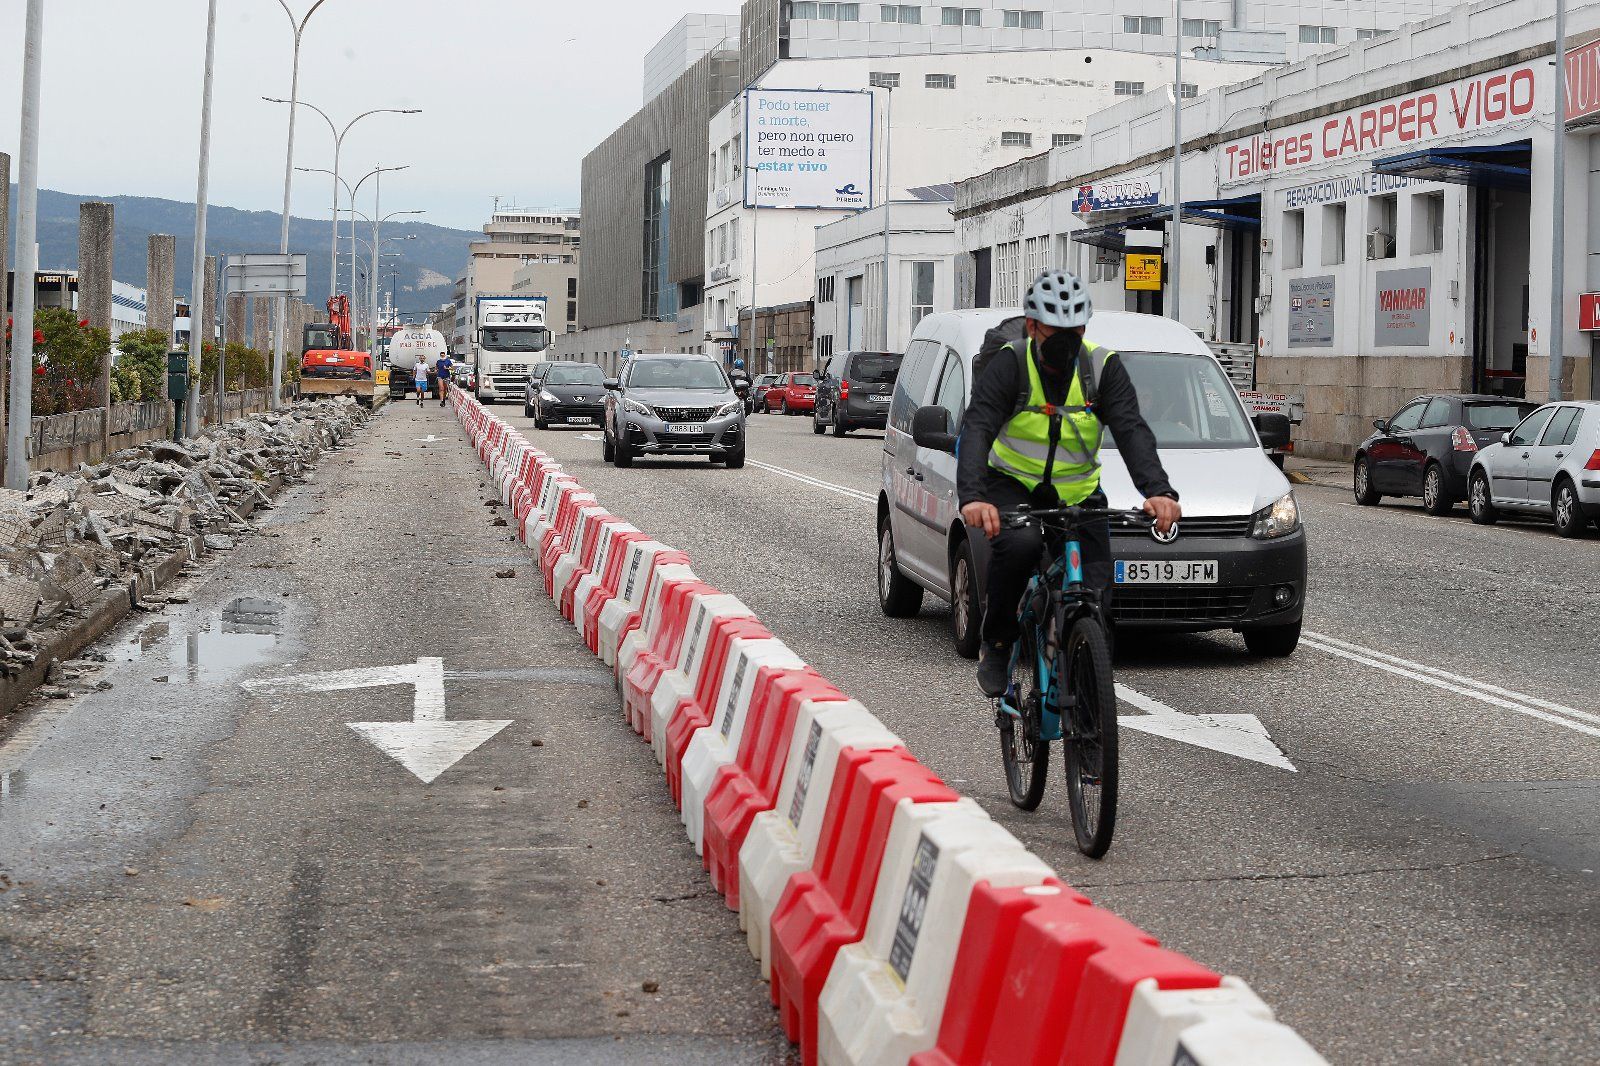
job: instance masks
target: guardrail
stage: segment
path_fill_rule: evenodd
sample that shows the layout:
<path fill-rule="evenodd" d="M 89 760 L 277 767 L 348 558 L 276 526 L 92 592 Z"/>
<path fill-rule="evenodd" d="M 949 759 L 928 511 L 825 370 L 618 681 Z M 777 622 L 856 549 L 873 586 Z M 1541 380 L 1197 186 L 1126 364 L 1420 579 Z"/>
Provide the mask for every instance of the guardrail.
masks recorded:
<path fill-rule="evenodd" d="M 807 1064 L 1194 1066 L 1312 1066 L 1325 1061 L 1241 982 L 1159 946 L 1154 938 L 1072 890 L 971 799 L 962 797 L 916 760 L 899 738 L 792 652 L 738 600 L 697 578 L 688 559 L 609 511 L 556 461 L 462 391 L 451 390 L 452 402 L 526 546 L 537 552 L 545 589 L 616 678 L 622 715 L 657 754 L 691 844 L 745 932 L 785 1031 Z"/>

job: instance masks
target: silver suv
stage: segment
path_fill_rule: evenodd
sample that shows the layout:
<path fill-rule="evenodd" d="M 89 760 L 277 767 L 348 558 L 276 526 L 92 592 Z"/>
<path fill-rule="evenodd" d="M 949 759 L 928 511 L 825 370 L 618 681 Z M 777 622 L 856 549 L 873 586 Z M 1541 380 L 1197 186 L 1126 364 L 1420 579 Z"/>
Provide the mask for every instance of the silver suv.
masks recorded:
<path fill-rule="evenodd" d="M 718 361 L 706 355 L 679 353 L 637 353 L 626 363 L 619 378 L 606 380 L 603 457 L 621 469 L 630 466 L 635 457 L 646 455 L 704 455 L 738 469 L 745 464 L 746 411 L 741 389 L 748 391 L 748 379 L 731 379 Z"/>

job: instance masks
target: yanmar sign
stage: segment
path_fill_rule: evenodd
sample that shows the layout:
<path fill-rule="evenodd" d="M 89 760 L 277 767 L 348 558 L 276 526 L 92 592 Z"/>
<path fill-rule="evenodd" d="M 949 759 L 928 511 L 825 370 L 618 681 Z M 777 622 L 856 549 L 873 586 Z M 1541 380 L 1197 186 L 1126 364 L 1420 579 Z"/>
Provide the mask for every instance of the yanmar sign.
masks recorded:
<path fill-rule="evenodd" d="M 1434 140 L 1487 129 L 1528 118 L 1535 110 L 1537 74 L 1534 64 L 1525 64 L 1423 90 L 1224 144 L 1222 184 L 1228 184 L 1376 152 L 1401 152 Z"/>

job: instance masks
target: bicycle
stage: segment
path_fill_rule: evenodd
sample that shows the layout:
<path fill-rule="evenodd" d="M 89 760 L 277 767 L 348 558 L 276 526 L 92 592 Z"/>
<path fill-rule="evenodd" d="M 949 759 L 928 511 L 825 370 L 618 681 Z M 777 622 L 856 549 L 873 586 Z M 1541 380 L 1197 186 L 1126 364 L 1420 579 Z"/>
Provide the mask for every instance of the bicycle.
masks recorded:
<path fill-rule="evenodd" d="M 1085 585 L 1078 529 L 1086 520 L 1107 518 L 1118 524 L 1148 526 L 1153 519 L 1142 511 L 1076 507 L 1005 512 L 1000 519 L 1009 529 L 1033 525 L 1045 536 L 1045 547 L 1019 607 L 1020 636 L 1012 652 L 1010 687 L 997 702 L 996 720 L 1011 801 L 1022 810 L 1035 810 L 1041 801 L 1048 775 L 1050 743 L 1062 740 L 1070 811 L 1078 849 L 1091 858 L 1101 858 L 1110 847 L 1115 825 L 1118 777 L 1116 697 L 1102 605 L 1097 591 Z"/>

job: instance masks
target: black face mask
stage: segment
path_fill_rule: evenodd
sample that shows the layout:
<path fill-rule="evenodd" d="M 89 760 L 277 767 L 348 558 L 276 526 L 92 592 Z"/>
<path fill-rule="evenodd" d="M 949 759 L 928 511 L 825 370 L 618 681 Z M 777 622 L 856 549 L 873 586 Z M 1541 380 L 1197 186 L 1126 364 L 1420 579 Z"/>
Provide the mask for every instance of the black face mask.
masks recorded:
<path fill-rule="evenodd" d="M 1057 373 L 1069 373 L 1075 364 L 1082 341 L 1080 336 L 1074 331 L 1062 329 L 1057 331 L 1044 341 L 1040 348 L 1042 360 L 1047 367 Z"/>

